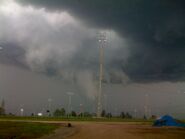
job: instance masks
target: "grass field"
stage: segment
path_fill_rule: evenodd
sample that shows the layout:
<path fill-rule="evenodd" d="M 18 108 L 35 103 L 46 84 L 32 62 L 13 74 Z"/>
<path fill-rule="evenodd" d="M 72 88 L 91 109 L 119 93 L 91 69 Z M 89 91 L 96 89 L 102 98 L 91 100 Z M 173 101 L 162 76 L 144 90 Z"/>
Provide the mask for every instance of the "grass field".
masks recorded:
<path fill-rule="evenodd" d="M 40 137 L 45 134 L 48 134 L 52 132 L 57 128 L 60 126 L 56 124 L 48 124 L 38 123 L 20 122 L 2 121 L 0 121 L 0 139 L 30 139 Z"/>
<path fill-rule="evenodd" d="M 112 119 L 104 118 L 82 118 L 72 117 L 68 118 L 64 117 L 63 118 L 53 117 L 14 117 L 16 116 L 10 117 L 5 116 L 0 118 L 0 139 L 34 139 L 46 135 L 42 139 L 60 139 L 66 137 L 69 139 L 104 139 L 102 138 L 111 139 L 116 139 L 114 138 L 120 139 L 124 138 L 129 139 L 185 139 L 185 128 L 165 127 L 152 127 L 153 120 L 134 119 L 130 119 L 110 118 Z M 66 128 L 66 124 L 70 122 L 74 128 Z M 54 131 L 56 128 L 55 134 L 50 134 L 48 138 L 48 134 Z M 52 122 L 54 124 L 48 124 Z"/>
<path fill-rule="evenodd" d="M 60 126 L 56 124 L 52 124 L 38 123 L 40 120 L 40 122 L 44 121 L 58 123 L 56 122 L 60 123 L 68 121 L 73 122 L 88 122 L 92 123 L 101 122 L 112 122 L 110 123 L 117 122 L 130 122 L 134 124 L 143 122 L 143 124 L 149 124 L 149 125 L 153 122 L 144 120 L 136 119 L 129 119 L 111 118 L 112 119 L 106 118 L 88 118 L 70 117 L 71 118 L 64 117 L 25 117 L 7 116 L 1 116 L 0 119 L 0 139 L 30 139 L 37 138 L 50 133 Z"/>
<path fill-rule="evenodd" d="M 0 116 L 0 120 L 24 120 L 28 121 L 26 120 L 37 121 L 83 121 L 81 122 L 85 121 L 94 122 L 92 121 L 97 122 L 142 122 L 152 124 L 153 120 L 136 119 L 130 119 L 114 118 L 97 118 L 87 117 L 83 118 L 77 117 L 69 117 L 71 118 L 65 117 L 26 117 L 10 116 Z"/>

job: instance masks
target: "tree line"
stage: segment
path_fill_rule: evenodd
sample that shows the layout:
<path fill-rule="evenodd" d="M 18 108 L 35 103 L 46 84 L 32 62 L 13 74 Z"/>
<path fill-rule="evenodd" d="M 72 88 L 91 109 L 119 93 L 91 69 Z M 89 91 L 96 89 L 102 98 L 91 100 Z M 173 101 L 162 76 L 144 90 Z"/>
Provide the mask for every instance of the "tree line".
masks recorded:
<path fill-rule="evenodd" d="M 5 103 L 3 99 L 0 107 L 0 115 L 5 115 Z"/>
<path fill-rule="evenodd" d="M 53 112 L 53 116 L 56 117 L 63 117 L 67 116 L 78 117 L 91 117 L 96 116 L 96 114 L 87 112 L 82 112 L 78 113 L 74 111 L 74 110 L 69 113 L 68 114 L 64 108 L 60 108 L 62 109 L 57 109 Z M 119 116 L 115 116 L 123 119 L 131 119 L 133 118 L 132 115 L 127 112 L 126 113 L 122 112 L 121 112 Z M 101 115 L 101 117 L 112 118 L 113 116 L 111 112 L 108 112 L 108 113 L 104 110 L 102 110 Z"/>

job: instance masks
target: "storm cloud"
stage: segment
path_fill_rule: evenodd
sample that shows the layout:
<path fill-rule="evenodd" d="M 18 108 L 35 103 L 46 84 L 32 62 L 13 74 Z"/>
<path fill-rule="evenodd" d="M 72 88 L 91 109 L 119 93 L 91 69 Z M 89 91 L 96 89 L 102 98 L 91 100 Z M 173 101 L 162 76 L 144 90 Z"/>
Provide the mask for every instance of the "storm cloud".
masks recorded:
<path fill-rule="evenodd" d="M 67 92 L 74 92 L 73 105 L 75 110 L 79 110 L 79 104 L 83 104 L 85 109 L 92 112 L 96 112 L 96 97 L 98 90 L 99 66 L 99 53 L 98 32 L 106 32 L 107 38 L 106 48 L 104 50 L 104 75 L 102 91 L 103 93 L 102 102 L 106 110 L 112 112 L 118 110 L 118 112 L 127 110 L 132 113 L 136 108 L 142 116 L 143 115 L 144 99 L 145 94 L 149 94 L 151 103 L 149 107 L 156 113 L 165 112 L 175 112 L 183 114 L 184 104 L 183 98 L 184 92 L 184 83 L 185 63 L 184 59 L 185 39 L 185 17 L 184 4 L 183 0 L 157 0 L 153 1 L 145 0 L 100 0 L 40 0 L 0 0 L 0 72 L 1 76 L 0 81 L 1 91 L 0 98 L 6 99 L 8 111 L 19 111 L 23 104 L 29 114 L 37 108 L 36 112 L 41 112 L 41 107 L 47 109 L 48 98 L 53 99 L 53 109 L 59 107 L 63 107 L 67 108 L 68 100 Z M 181 106 L 177 111 L 177 105 Z"/>
<path fill-rule="evenodd" d="M 136 81 L 171 81 L 184 80 L 185 66 L 184 56 L 185 42 L 185 9 L 184 11 L 185 4 L 183 0 L 174 1 L 172 0 L 157 0 L 153 1 L 143 0 L 116 0 L 118 1 L 110 0 L 100 0 L 102 1 L 94 0 L 95 1 L 87 0 L 60 0 L 62 1 L 54 0 L 51 1 L 47 0 L 46 1 L 40 0 L 16 0 L 24 5 L 31 5 L 37 8 L 44 8 L 47 10 L 54 12 L 62 11 L 66 11 L 73 16 L 77 18 L 89 27 L 93 27 L 99 29 L 111 29 L 118 33 L 120 36 L 128 41 L 127 43 L 130 54 L 127 60 L 120 58 L 123 54 L 119 51 L 118 55 L 120 55 L 118 59 L 114 59 L 109 63 L 109 67 L 115 67 L 121 70 L 129 76 L 131 80 Z M 123 52 L 125 49 L 118 48 Z"/>
<path fill-rule="evenodd" d="M 1 31 L 0 35 L 1 45 L 3 48 L 3 52 L 1 56 L 1 60 L 4 63 L 9 63 L 22 66 L 32 70 L 36 72 L 44 73 L 50 76 L 57 76 L 68 82 L 74 82 L 75 78 L 83 71 L 88 71 L 91 75 L 87 77 L 95 76 L 94 81 L 98 75 L 99 47 L 97 35 L 98 29 L 96 27 L 90 28 L 84 24 L 79 20 L 75 18 L 65 11 L 54 12 L 50 12 L 43 8 L 39 9 L 29 6 L 24 7 L 20 5 L 13 1 L 9 0 L 4 2 L 4 4 L 0 7 L 1 13 L 0 17 Z M 112 30 L 111 33 L 107 33 L 107 39 L 112 40 L 109 41 L 105 56 L 105 64 L 108 68 L 106 75 L 106 80 L 109 81 L 115 79 L 113 82 L 116 83 L 117 79 L 116 78 L 121 78 L 121 80 L 119 79 L 119 83 L 123 81 L 122 76 L 118 77 L 110 77 L 110 75 L 118 75 L 116 74 L 109 74 L 113 72 L 117 72 L 117 67 L 109 68 L 111 61 L 115 59 L 122 60 L 128 58 L 128 51 L 126 46 L 122 47 L 123 44 L 126 45 L 126 40 L 122 39 L 119 35 Z M 124 55 L 120 54 L 120 49 L 123 50 L 124 48 Z"/>

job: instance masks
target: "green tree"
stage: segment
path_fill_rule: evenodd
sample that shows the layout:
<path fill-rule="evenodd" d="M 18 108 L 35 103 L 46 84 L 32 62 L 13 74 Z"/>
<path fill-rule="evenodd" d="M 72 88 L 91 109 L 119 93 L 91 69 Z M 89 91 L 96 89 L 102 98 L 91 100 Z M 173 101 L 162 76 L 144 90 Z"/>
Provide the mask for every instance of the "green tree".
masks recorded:
<path fill-rule="evenodd" d="M 72 111 L 71 114 L 71 116 L 76 117 L 77 115 L 75 111 Z"/>
<path fill-rule="evenodd" d="M 56 118 L 57 117 L 61 116 L 61 111 L 58 109 L 56 109 L 53 114 Z"/>
<path fill-rule="evenodd" d="M 125 118 L 130 119 L 132 119 L 132 116 L 127 112 L 125 116 Z"/>
<path fill-rule="evenodd" d="M 61 109 L 56 109 L 53 114 L 53 115 L 57 117 L 64 116 L 65 116 L 65 109 L 63 108 Z"/>
<path fill-rule="evenodd" d="M 121 112 L 120 117 L 124 119 L 126 117 L 124 112 Z"/>
<path fill-rule="evenodd" d="M 84 112 L 83 116 L 84 114 L 84 117 L 93 117 L 91 116 L 93 115 L 88 112 Z"/>
<path fill-rule="evenodd" d="M 5 115 L 5 102 L 3 98 L 0 108 L 0 115 Z"/>
<path fill-rule="evenodd" d="M 102 110 L 101 117 L 105 117 L 106 115 L 106 111 L 104 110 Z"/>
<path fill-rule="evenodd" d="M 107 113 L 106 116 L 108 118 L 112 118 L 112 114 L 111 113 Z"/>
<path fill-rule="evenodd" d="M 143 117 L 144 120 L 147 120 L 147 118 L 145 114 Z"/>
<path fill-rule="evenodd" d="M 0 115 L 5 115 L 5 109 L 2 107 L 0 107 Z"/>
<path fill-rule="evenodd" d="M 61 111 L 61 116 L 65 116 L 66 112 L 64 108 L 62 108 Z"/>

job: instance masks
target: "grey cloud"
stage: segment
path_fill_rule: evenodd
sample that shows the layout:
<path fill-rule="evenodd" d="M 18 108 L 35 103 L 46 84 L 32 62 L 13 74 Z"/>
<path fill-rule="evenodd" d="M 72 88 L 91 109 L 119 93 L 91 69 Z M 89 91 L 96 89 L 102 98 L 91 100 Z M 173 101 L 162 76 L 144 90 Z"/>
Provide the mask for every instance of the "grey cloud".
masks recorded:
<path fill-rule="evenodd" d="M 25 66 L 29 67 L 32 70 L 38 72 L 45 73 L 48 75 L 60 75 L 62 73 L 60 71 L 64 71 L 63 73 L 68 70 L 69 71 L 73 70 L 78 71 L 85 69 L 92 70 L 97 74 L 98 65 L 99 45 L 97 39 L 97 28 L 90 28 L 80 23 L 80 22 L 64 11 L 60 12 L 48 12 L 43 9 L 37 10 L 31 7 L 22 7 L 14 3 L 13 3 L 18 12 L 14 14 L 14 9 L 10 9 L 10 11 L 3 11 L 3 9 L 0 17 L 2 30 L 0 36 L 0 40 L 14 43 L 14 45 L 12 49 L 16 49 L 16 46 L 20 46 L 18 50 L 22 49 L 24 53 L 20 53 L 18 57 L 23 57 Z M 110 37 L 111 41 L 106 49 L 105 59 L 106 65 L 108 65 L 107 69 L 109 74 L 109 66 L 112 60 L 116 58 L 121 59 L 119 58 L 126 59 L 128 56 L 128 51 L 126 45 L 124 48 L 124 57 L 121 52 L 118 56 L 117 53 L 123 44 L 127 45 L 125 40 L 121 39 L 113 30 L 112 33 L 108 35 L 108 40 Z M 17 34 L 12 36 L 12 33 Z M 11 56 L 11 51 L 9 51 L 9 52 Z M 14 57 L 12 54 L 12 60 Z"/>
<path fill-rule="evenodd" d="M 29 4 L 34 5 L 37 7 L 43 7 L 51 11 L 55 11 L 66 10 L 74 16 L 78 18 L 88 25 L 98 28 L 102 28 L 107 29 L 111 28 L 118 32 L 121 36 L 129 41 L 129 50 L 130 54 L 127 61 L 124 59 L 114 60 L 110 63 L 110 67 L 114 66 L 117 62 L 118 67 L 123 71 L 134 81 L 160 81 L 169 80 L 171 81 L 184 80 L 185 66 L 184 57 L 185 41 L 185 12 L 184 8 L 185 4 L 183 0 L 174 1 L 172 0 L 157 0 L 153 1 L 143 0 L 116 0 L 118 1 L 110 0 L 103 0 L 99 1 L 97 0 L 93 1 L 89 0 L 60 0 L 62 1 L 55 0 L 51 1 L 35 0 L 30 0 L 25 1 L 21 0 L 16 0 L 25 4 Z"/>
<path fill-rule="evenodd" d="M 19 15 L 10 15 L 5 12 L 1 14 L 0 19 L 4 22 L 1 22 L 1 27 L 2 27 L 0 35 L 1 42 L 4 48 L 4 53 L 1 54 L 14 58 L 20 55 L 24 55 L 25 60 L 25 64 L 31 68 L 32 70 L 44 72 L 48 66 L 55 67 L 62 65 L 65 63 L 67 63 L 79 47 L 84 39 L 89 37 L 87 31 L 86 31 L 67 14 L 63 13 L 48 15 L 43 14 L 48 14 L 43 11 L 39 11 L 29 10 L 25 11 L 24 7 Z M 20 49 L 20 53 L 15 55 L 15 50 L 18 52 Z M 61 18 L 66 18 L 61 21 L 57 20 Z M 21 49 L 23 49 L 25 53 L 21 53 Z M 53 16 L 58 16 L 56 17 L 53 20 Z M 69 21 L 63 21 L 68 19 Z M 70 22 L 66 24 L 65 22 Z M 11 42 L 11 45 L 8 44 Z M 8 48 L 14 49 L 12 50 Z M 23 7 L 18 7 L 21 8 Z"/>
<path fill-rule="evenodd" d="M 2 47 L 1 51 L 0 52 L 0 62 L 4 64 L 8 64 L 18 66 L 25 69 L 28 69 L 27 65 L 25 63 L 24 59 L 25 53 L 24 49 L 20 48 L 22 47 L 17 46 L 14 44 L 3 42 L 2 44 L 2 41 L 0 47 Z"/>
<path fill-rule="evenodd" d="M 75 84 L 76 88 L 80 89 L 82 93 L 85 93 L 87 97 L 94 99 L 96 95 L 97 89 L 96 83 L 98 78 L 99 45 L 97 39 L 97 28 L 90 28 L 86 26 L 66 12 L 49 12 L 43 9 L 35 9 L 31 7 L 23 7 L 15 3 L 10 3 L 16 5 L 13 5 L 15 9 L 9 8 L 6 4 L 4 10 L 0 5 L 0 25 L 1 29 L 0 36 L 0 42 L 3 49 L 0 55 L 0 62 L 6 64 L 12 64 L 18 66 L 22 68 L 30 69 L 32 71 L 42 73 L 52 77 L 57 78 L 68 84 Z M 112 82 L 111 76 L 118 74 L 109 74 L 113 72 L 112 68 L 109 67 L 112 60 L 115 58 L 119 59 L 121 56 L 114 57 L 120 49 L 123 44 L 125 45 L 124 49 L 125 55 L 120 58 L 127 59 L 128 55 L 126 40 L 122 39 L 119 35 L 112 31 L 112 33 L 106 36 L 112 40 L 107 46 L 105 50 L 105 55 L 106 77 L 107 83 L 125 83 L 123 82 Z M 17 12 L 13 12 L 16 8 Z M 119 75 L 123 75 L 121 74 L 119 69 Z M 122 79 L 126 76 L 121 76 Z M 118 72 L 115 69 L 114 72 Z M 114 44 L 114 47 L 111 45 Z"/>

